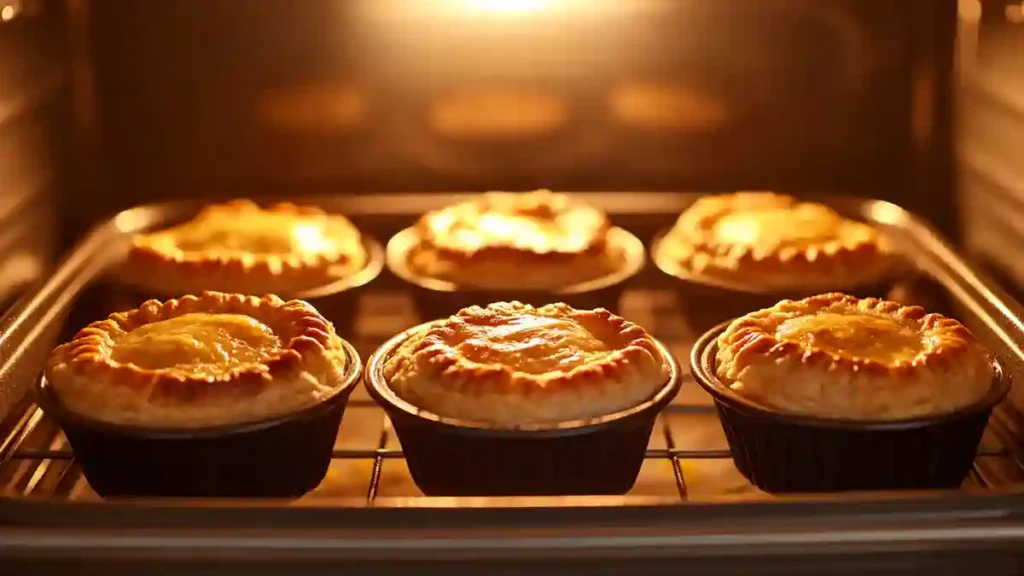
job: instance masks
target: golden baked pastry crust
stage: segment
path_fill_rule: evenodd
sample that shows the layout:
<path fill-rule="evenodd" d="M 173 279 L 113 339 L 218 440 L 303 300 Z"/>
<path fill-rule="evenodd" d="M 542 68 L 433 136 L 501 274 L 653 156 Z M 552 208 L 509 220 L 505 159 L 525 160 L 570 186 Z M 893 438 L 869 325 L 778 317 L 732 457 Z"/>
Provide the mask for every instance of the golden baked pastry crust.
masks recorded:
<path fill-rule="evenodd" d="M 401 398 L 419 408 L 438 415 L 491 424 L 502 429 L 591 419 L 633 408 L 654 397 L 667 383 L 671 370 L 660 349 L 642 328 L 602 309 L 583 312 L 560 302 L 537 308 L 517 302 L 505 302 L 468 308 L 411 336 L 385 363 L 382 372 L 389 387 Z"/>
<path fill-rule="evenodd" d="M 625 257 L 621 248 L 609 240 L 610 223 L 606 214 L 597 208 L 546 189 L 530 192 L 488 192 L 451 206 L 427 213 L 415 224 L 420 243 L 408 254 L 408 264 L 413 271 L 426 277 L 447 281 L 461 287 L 500 289 L 559 289 L 604 277 L 622 268 Z"/>
<path fill-rule="evenodd" d="M 991 389 L 995 370 L 987 353 L 963 324 L 938 314 L 929 314 L 920 308 L 872 298 L 863 299 L 832 292 L 796 301 L 785 300 L 770 308 L 751 313 L 734 321 L 718 338 L 717 375 L 733 392 L 769 409 L 815 417 L 866 420 L 895 420 L 947 413 L 980 401 Z"/>
<path fill-rule="evenodd" d="M 192 220 L 176 227 L 135 237 L 122 271 L 122 278 L 132 284 L 147 287 L 162 294 L 194 293 L 206 290 L 255 294 L 271 293 L 293 295 L 328 284 L 362 270 L 368 258 L 357 229 L 344 216 L 326 213 L 319 208 L 283 203 L 264 208 L 249 200 L 236 200 L 207 206 Z"/>
<path fill-rule="evenodd" d="M 269 419 L 311 407 L 332 395 L 344 383 L 348 357 L 332 325 L 307 303 L 297 300 L 285 301 L 275 296 L 256 297 L 205 291 L 201 296 L 188 296 L 161 302 L 152 299 L 133 311 L 114 314 L 83 329 L 71 341 L 56 348 L 49 359 L 45 377 L 60 401 L 69 411 L 109 423 L 161 428 L 192 428 L 245 423 Z"/>
<path fill-rule="evenodd" d="M 659 245 L 659 260 L 677 266 L 680 273 L 699 276 L 714 283 L 756 291 L 795 289 L 811 291 L 848 289 L 881 280 L 893 267 L 894 257 L 884 237 L 870 225 L 847 219 L 822 204 L 802 202 L 791 196 L 767 192 L 739 192 L 701 197 L 681 215 L 672 229 Z"/>

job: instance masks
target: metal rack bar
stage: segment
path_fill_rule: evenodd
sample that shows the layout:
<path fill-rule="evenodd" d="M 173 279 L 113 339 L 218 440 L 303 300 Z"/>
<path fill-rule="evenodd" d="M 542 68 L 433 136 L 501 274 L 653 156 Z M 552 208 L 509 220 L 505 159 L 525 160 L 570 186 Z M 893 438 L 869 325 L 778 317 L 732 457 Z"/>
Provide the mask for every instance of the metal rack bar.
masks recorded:
<path fill-rule="evenodd" d="M 685 480 L 679 460 L 679 456 L 674 455 L 678 452 L 675 448 L 675 442 L 669 425 L 663 418 L 662 423 L 662 430 L 665 440 L 667 449 L 665 452 L 670 462 L 677 488 L 679 492 L 680 498 L 685 502 L 688 498 L 688 493 Z M 714 451 L 713 453 L 724 452 L 726 456 L 714 456 L 717 457 L 728 457 L 728 450 L 722 451 Z M 702 454 L 709 454 L 711 450 Z M 647 454 L 650 454 L 650 449 Z"/>

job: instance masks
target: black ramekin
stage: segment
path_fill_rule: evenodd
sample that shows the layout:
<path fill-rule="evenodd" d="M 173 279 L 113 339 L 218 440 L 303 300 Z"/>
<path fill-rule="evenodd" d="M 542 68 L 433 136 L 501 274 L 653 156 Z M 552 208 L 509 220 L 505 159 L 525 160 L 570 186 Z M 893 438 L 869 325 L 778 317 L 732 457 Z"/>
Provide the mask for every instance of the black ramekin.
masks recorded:
<path fill-rule="evenodd" d="M 716 377 L 717 339 L 729 322 L 714 327 L 698 340 L 691 352 L 691 371 L 697 383 L 713 397 L 737 469 L 754 484 L 763 490 L 775 493 L 897 489 L 954 489 L 959 487 L 970 472 L 984 430 L 993 409 L 1009 393 L 1010 381 L 997 361 L 992 363 L 997 371 L 990 392 L 974 404 L 951 413 L 894 421 L 867 421 L 819 418 L 775 412 L 734 393 Z"/>
<path fill-rule="evenodd" d="M 165 429 L 120 425 L 99 421 L 69 410 L 61 404 L 51 386 L 43 378 L 36 385 L 37 401 L 44 412 L 61 426 L 72 448 L 76 460 L 93 490 L 101 496 L 226 497 L 261 497 L 296 498 L 315 488 L 326 474 L 348 398 L 360 379 L 362 367 L 358 353 L 347 342 L 343 342 L 346 355 L 346 375 L 343 383 L 332 396 L 318 404 L 295 413 L 260 422 L 195 429 Z"/>
<path fill-rule="evenodd" d="M 572 421 L 546 426 L 531 426 L 514 429 L 498 429 L 489 424 L 440 416 L 417 408 L 396 395 L 385 380 L 382 371 L 385 362 L 410 336 L 429 327 L 432 321 L 403 332 L 382 345 L 367 361 L 365 381 L 369 393 L 386 412 L 400 441 L 412 478 L 424 494 L 433 496 L 560 495 L 623 494 L 631 489 L 639 473 L 657 415 L 677 394 L 681 381 L 681 370 L 662 343 L 656 343 L 671 367 L 671 377 L 655 397 L 636 407 L 613 414 L 584 421 Z"/>
<path fill-rule="evenodd" d="M 622 247 L 626 260 L 620 269 L 606 276 L 582 283 L 551 291 L 515 289 L 497 290 L 462 287 L 450 282 L 420 275 L 408 266 L 408 253 L 420 242 L 416 229 L 408 228 L 392 237 L 387 246 L 387 267 L 410 286 L 418 315 L 424 321 L 451 316 L 466 307 L 493 302 L 512 301 L 538 306 L 553 302 L 563 302 L 577 309 L 603 308 L 618 314 L 622 295 L 629 281 L 641 271 L 646 261 L 646 254 L 643 244 L 636 236 L 621 228 L 613 228 L 609 231 L 610 241 Z"/>
<path fill-rule="evenodd" d="M 368 235 L 362 235 L 362 242 L 367 255 L 367 262 L 359 271 L 322 286 L 293 293 L 276 294 L 285 300 L 300 299 L 312 304 L 325 318 L 331 321 L 339 335 L 347 337 L 353 333 L 358 309 L 359 296 L 368 284 L 380 275 L 384 267 L 385 256 L 384 249 L 378 241 Z M 128 283 L 115 274 L 108 278 L 106 293 L 108 302 L 107 307 L 112 311 L 119 311 L 137 308 L 144 302 L 151 299 L 180 298 L 182 294 L 167 294 L 160 291 L 158 286 L 140 286 Z M 253 295 L 262 296 L 266 293 L 255 286 Z"/>
<path fill-rule="evenodd" d="M 827 289 L 810 290 L 797 288 L 786 290 L 763 290 L 756 286 L 736 286 L 688 273 L 661 255 L 660 247 L 667 230 L 656 236 L 651 246 L 651 260 L 661 272 L 672 278 L 680 310 L 689 328 L 695 333 L 701 333 L 724 321 L 758 310 L 770 307 L 785 299 L 797 300 L 832 291 Z M 897 272 L 894 274 L 864 285 L 851 287 L 838 287 L 834 290 L 862 298 L 872 297 L 884 299 L 891 291 Z"/>

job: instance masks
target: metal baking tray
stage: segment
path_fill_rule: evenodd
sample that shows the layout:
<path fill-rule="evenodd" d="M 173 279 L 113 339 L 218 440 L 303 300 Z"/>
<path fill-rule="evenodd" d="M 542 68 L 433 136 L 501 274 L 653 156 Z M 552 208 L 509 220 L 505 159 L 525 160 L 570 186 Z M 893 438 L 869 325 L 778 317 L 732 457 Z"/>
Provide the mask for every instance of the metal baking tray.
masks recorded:
<path fill-rule="evenodd" d="M 88 322 L 106 315 L 103 276 L 122 256 L 132 233 L 164 226 L 195 211 L 200 204 L 192 201 L 135 208 L 97 225 L 40 288 L 21 300 L 0 322 L 0 551 L 45 551 L 53 556 L 137 552 L 176 558 L 233 557 L 253 559 L 272 552 L 275 558 L 418 559 L 460 558 L 569 557 L 748 554 L 818 542 L 844 550 L 866 545 L 965 546 L 985 539 L 1024 540 L 1024 418 L 1019 411 L 1024 395 L 1020 386 L 993 414 L 972 473 L 959 491 L 850 493 L 776 497 L 755 490 L 734 468 L 710 398 L 689 380 L 656 426 L 639 479 L 631 492 L 622 496 L 518 498 L 426 498 L 411 480 L 400 448 L 384 416 L 361 387 L 350 399 L 328 475 L 317 490 L 295 501 L 102 500 L 89 489 L 60 430 L 39 411 L 28 394 L 53 346 Z M 1024 366 L 1022 308 L 966 262 L 930 226 L 897 206 L 882 201 L 823 196 L 818 199 L 846 214 L 882 226 L 915 269 L 898 290 L 906 298 L 961 319 L 1000 357 L 1018 383 Z M 382 241 L 412 223 L 420 213 L 452 202 L 459 194 L 389 194 L 288 198 L 347 214 L 361 229 Z M 672 280 L 649 264 L 628 289 L 622 303 L 622 314 L 644 326 L 685 362 L 694 335 L 680 315 Z M 351 341 L 364 357 L 388 337 L 419 322 L 403 284 L 385 272 L 362 293 Z M 648 243 L 699 195 L 688 193 L 619 192 L 579 194 L 610 212 L 614 221 Z"/>

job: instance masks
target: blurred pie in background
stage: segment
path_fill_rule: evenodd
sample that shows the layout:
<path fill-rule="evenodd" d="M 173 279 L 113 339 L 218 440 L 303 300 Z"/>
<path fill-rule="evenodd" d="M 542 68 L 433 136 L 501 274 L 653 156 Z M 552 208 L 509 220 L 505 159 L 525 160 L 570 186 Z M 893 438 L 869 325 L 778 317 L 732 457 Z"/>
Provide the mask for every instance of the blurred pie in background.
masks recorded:
<path fill-rule="evenodd" d="M 366 97 L 364 92 L 352 86 L 324 84 L 313 84 L 307 86 L 303 86 L 274 90 L 264 93 L 257 103 L 257 115 L 268 125 L 276 129 L 288 132 L 316 133 L 323 132 L 343 132 L 352 130 L 364 123 L 367 106 Z"/>
<path fill-rule="evenodd" d="M 717 128 L 729 121 L 729 113 L 723 103 L 710 95 L 685 86 L 668 83 L 644 82 L 628 82 L 620 85 L 613 89 L 609 96 L 608 104 L 614 117 L 624 125 L 649 131 L 703 131 Z"/>
<path fill-rule="evenodd" d="M 433 102 L 427 111 L 427 123 L 431 131 L 447 138 L 462 140 L 514 140 L 548 135 L 563 127 L 568 122 L 569 106 L 565 99 L 553 93 L 530 89 L 491 87 L 471 87 L 446 94 Z"/>

